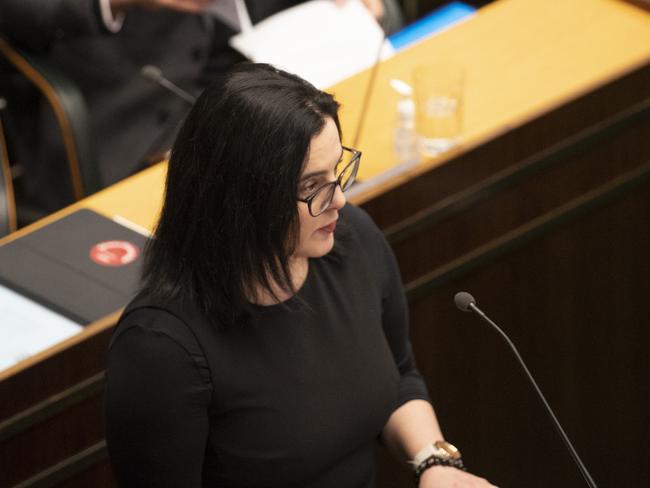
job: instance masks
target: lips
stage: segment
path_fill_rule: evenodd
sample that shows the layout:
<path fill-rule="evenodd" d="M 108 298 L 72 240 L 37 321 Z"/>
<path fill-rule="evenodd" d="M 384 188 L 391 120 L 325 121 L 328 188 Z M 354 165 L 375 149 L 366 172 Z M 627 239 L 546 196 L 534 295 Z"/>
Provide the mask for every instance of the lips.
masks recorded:
<path fill-rule="evenodd" d="M 335 231 L 336 227 L 336 221 L 335 221 L 330 224 L 326 226 L 319 228 L 318 230 L 329 233 L 333 233 Z"/>

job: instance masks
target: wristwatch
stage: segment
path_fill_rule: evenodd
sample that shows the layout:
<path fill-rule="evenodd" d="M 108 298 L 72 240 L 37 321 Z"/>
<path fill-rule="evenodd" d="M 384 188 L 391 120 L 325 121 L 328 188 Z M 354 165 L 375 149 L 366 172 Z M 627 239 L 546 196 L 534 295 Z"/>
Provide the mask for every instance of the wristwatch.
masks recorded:
<path fill-rule="evenodd" d="M 411 463 L 416 468 L 429 458 L 433 456 L 442 460 L 451 461 L 460 460 L 462 456 L 458 448 L 457 448 L 452 444 L 446 441 L 440 440 L 426 446 L 416 454 Z"/>
<path fill-rule="evenodd" d="M 432 444 L 427 445 L 420 452 L 419 451 L 411 462 L 414 466 L 415 485 L 419 486 L 420 478 L 423 472 L 435 466 L 443 466 L 452 467 L 463 471 L 467 471 L 462 460 L 461 453 L 455 446 L 448 442 L 444 441 L 437 441 Z"/>

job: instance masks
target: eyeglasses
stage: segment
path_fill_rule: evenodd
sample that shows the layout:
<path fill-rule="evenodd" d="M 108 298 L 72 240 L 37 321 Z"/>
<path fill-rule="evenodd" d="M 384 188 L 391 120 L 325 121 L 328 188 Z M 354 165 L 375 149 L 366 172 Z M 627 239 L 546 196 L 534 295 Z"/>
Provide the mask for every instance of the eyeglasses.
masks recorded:
<path fill-rule="evenodd" d="M 355 180 L 359 166 L 361 154 L 360 151 L 343 146 L 343 159 L 339 162 L 337 166 L 343 166 L 342 170 L 335 181 L 329 182 L 321 186 L 308 196 L 304 198 L 298 198 L 297 200 L 308 204 L 309 212 L 311 216 L 316 217 L 320 215 L 330 208 L 337 186 L 339 186 L 343 192 L 351 187 Z"/>

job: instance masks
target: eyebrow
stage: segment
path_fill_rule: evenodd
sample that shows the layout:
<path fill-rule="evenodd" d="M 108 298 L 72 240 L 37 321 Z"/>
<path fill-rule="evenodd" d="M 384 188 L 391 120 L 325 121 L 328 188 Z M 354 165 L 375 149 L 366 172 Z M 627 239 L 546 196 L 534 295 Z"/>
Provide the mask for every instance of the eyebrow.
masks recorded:
<path fill-rule="evenodd" d="M 318 176 L 323 176 L 325 175 L 329 172 L 325 170 L 320 170 L 322 171 L 317 171 L 306 174 L 301 177 L 299 181 L 302 182 L 310 178 L 312 178 Z M 335 165 L 342 161 L 344 150 L 342 147 L 340 155 L 336 163 L 335 164 Z"/>

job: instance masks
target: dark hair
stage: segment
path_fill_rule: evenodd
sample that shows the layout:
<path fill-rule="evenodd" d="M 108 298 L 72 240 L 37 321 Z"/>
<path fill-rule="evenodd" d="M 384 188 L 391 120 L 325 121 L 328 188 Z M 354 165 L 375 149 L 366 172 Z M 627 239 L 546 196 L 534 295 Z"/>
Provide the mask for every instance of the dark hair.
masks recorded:
<path fill-rule="evenodd" d="M 208 86 L 198 99 L 181 128 L 172 150 L 167 177 L 163 209 L 153 238 L 146 249 L 143 276 L 143 291 L 158 297 L 189 300 L 197 304 L 206 316 L 216 317 L 217 323 L 230 324 L 243 317 L 256 285 L 261 286 L 275 298 L 270 279 L 284 290 L 294 292 L 287 261 L 295 248 L 299 223 L 296 195 L 300 174 L 307 160 L 311 139 L 321 131 L 327 117 L 332 117 L 339 131 L 338 104 L 332 97 L 298 77 L 265 64 L 244 63 L 239 65 Z"/>

